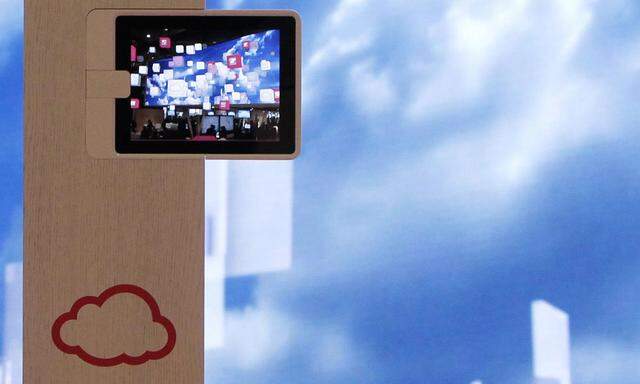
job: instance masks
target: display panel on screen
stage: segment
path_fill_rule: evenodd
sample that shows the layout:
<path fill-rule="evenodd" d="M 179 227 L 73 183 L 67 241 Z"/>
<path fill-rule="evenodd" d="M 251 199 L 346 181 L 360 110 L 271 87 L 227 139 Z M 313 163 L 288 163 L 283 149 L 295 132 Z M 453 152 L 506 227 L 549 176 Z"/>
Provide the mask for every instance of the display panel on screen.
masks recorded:
<path fill-rule="evenodd" d="M 178 45 L 175 54 L 166 51 L 167 56 L 149 62 L 147 66 L 141 64 L 140 68 L 152 67 L 151 73 L 146 74 L 145 105 L 154 107 L 172 105 L 204 106 L 226 110 L 226 101 L 231 105 L 266 104 L 276 104 L 280 101 L 275 96 L 279 89 L 280 72 L 279 53 L 279 30 L 270 30 L 241 37 L 237 39 L 219 43 L 195 43 L 187 46 L 186 54 L 181 53 L 184 49 L 182 45 Z"/>
<path fill-rule="evenodd" d="M 280 67 L 280 30 L 268 29 L 231 38 L 216 39 L 215 35 L 198 39 L 195 35 L 177 31 L 161 30 L 141 35 L 139 39 L 132 40 L 130 50 L 132 99 L 137 103 L 131 103 L 132 117 L 130 135 L 132 141 L 160 140 L 207 141 L 279 141 Z"/>
<path fill-rule="evenodd" d="M 119 16 L 116 20 L 116 70 L 127 70 L 131 76 L 131 95 L 126 99 L 118 99 L 116 103 L 116 151 L 120 153 L 182 153 L 296 155 L 299 141 L 299 117 L 297 113 L 299 64 L 297 53 L 297 18 L 290 14 L 280 16 L 263 15 L 237 16 Z"/>

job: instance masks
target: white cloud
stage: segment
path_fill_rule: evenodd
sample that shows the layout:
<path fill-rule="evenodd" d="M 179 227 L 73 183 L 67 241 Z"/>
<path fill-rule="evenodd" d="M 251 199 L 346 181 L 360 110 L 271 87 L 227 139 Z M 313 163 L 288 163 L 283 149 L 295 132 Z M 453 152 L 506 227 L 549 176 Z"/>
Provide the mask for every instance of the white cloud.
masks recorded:
<path fill-rule="evenodd" d="M 414 256 L 421 267 L 437 271 L 443 268 L 450 277 L 470 266 L 454 256 L 424 252 L 393 258 L 384 250 L 415 239 L 421 232 L 390 240 L 401 230 L 417 232 L 413 224 L 432 225 L 425 237 L 437 238 L 447 224 L 454 228 L 442 237 L 455 244 L 477 235 L 484 246 L 493 241 L 491 228 L 510 224 L 511 214 L 527 204 L 527 190 L 543 179 L 559 158 L 592 144 L 616 138 L 620 134 L 619 109 L 627 78 L 619 72 L 630 65 L 612 61 L 604 75 L 595 75 L 581 59 L 583 46 L 595 43 L 588 39 L 595 16 L 593 0 L 502 0 L 491 2 L 479 0 L 453 0 L 448 2 L 388 1 L 339 1 L 317 31 L 305 32 L 308 56 L 304 66 L 305 113 L 313 131 L 297 167 L 313 175 L 312 181 L 297 180 L 297 186 L 340 175 L 322 199 L 301 188 L 296 191 L 297 214 L 308 221 L 313 217 L 312 230 L 297 227 L 298 247 L 311 252 L 294 254 L 294 271 L 284 279 L 260 279 L 255 309 L 233 315 L 227 323 L 264 324 L 274 332 L 277 349 L 258 345 L 258 354 L 234 364 L 242 368 L 264 367 L 268 359 L 293 353 L 295 344 L 307 340 L 305 353 L 340 369 L 366 362 L 373 364 L 365 349 L 349 333 L 349 310 L 336 314 L 332 324 L 318 323 L 310 332 L 308 322 L 287 300 L 313 297 L 316 288 L 362 289 L 374 268 L 383 279 L 404 278 Z M 251 345 L 251 340 L 263 340 L 262 336 L 238 330 L 251 328 L 238 326 L 234 335 L 227 335 L 228 345 Z M 342 158 L 329 158 L 325 152 L 336 147 L 347 153 Z M 352 142 L 342 142 L 345 132 L 357 132 Z M 482 260 L 485 271 L 489 262 L 504 264 L 505 260 Z M 305 240 L 325 248 L 318 251 L 306 245 Z M 326 192 L 314 185 L 312 192 Z M 338 105 L 341 113 L 330 114 Z"/>
<path fill-rule="evenodd" d="M 251 307 L 241 310 L 228 312 L 225 322 L 225 343 L 224 354 L 232 357 L 231 364 L 242 370 L 257 370 L 273 360 L 281 357 L 291 342 L 292 336 L 298 325 L 284 314 L 272 308 L 267 303 L 263 303 L 258 307 Z"/>
<path fill-rule="evenodd" d="M 400 208 L 409 207 L 419 210 L 432 208 L 443 209 L 460 207 L 466 210 L 473 207 L 484 209 L 494 208 L 497 215 L 513 198 L 523 198 L 522 187 L 536 182 L 538 169 L 560 155 L 597 139 L 606 139 L 614 134 L 615 125 L 610 124 L 611 103 L 608 87 L 594 80 L 566 77 L 560 82 L 540 87 L 522 108 L 502 111 L 499 115 L 487 122 L 480 122 L 466 132 L 448 135 L 433 145 L 429 143 L 421 149 L 407 153 L 401 161 L 389 161 L 376 165 L 376 173 L 347 179 L 336 209 L 338 215 L 357 202 L 366 206 L 376 205 L 377 209 L 391 215 Z M 366 167 L 371 159 L 363 159 L 359 167 Z M 394 199 L 384 199 L 391 193 L 390 188 L 394 189 L 393 193 Z M 488 199 L 492 200 L 491 207 L 484 204 Z M 395 188 L 400 185 L 407 188 Z M 399 128 L 392 131 L 403 131 Z"/>
<path fill-rule="evenodd" d="M 563 154 L 598 140 L 606 140 L 616 136 L 616 117 L 620 83 L 616 79 L 616 67 L 610 68 L 610 77 L 593 77 L 576 59 L 593 19 L 593 2 L 588 0 L 508 0 L 491 2 L 468 0 L 451 1 L 437 13 L 432 4 L 400 1 L 344 1 L 328 16 L 323 35 L 329 42 L 312 51 L 309 61 L 310 73 L 305 98 L 307 110 L 323 110 L 315 104 L 326 98 L 317 98 L 325 89 L 347 84 L 348 91 L 340 101 L 344 110 L 359 112 L 369 117 L 359 136 L 369 150 L 379 156 L 362 157 L 353 167 L 356 172 L 346 179 L 335 208 L 335 215 L 344 216 L 345 207 L 374 205 L 392 215 L 401 206 L 421 209 L 451 207 L 491 209 L 483 202 L 490 197 L 497 214 L 515 198 L 522 198 L 522 187 L 537 180 L 539 170 Z M 397 9 L 411 9 L 402 20 L 396 19 Z M 358 123 L 347 119 L 343 123 L 352 127 Z M 333 123 L 338 132 L 348 128 Z M 332 49 L 334 36 L 341 37 Z M 376 170 L 371 173 L 364 172 L 365 168 Z"/>
<path fill-rule="evenodd" d="M 579 0 L 574 1 L 550 0 L 543 2 L 527 0 L 486 2 L 468 1 L 455 1 L 442 19 L 430 28 L 429 37 L 422 44 L 423 49 L 433 46 L 438 47 L 432 60 L 437 62 L 426 75 L 428 82 L 413 88 L 416 96 L 410 107 L 411 117 L 416 119 L 439 113 L 460 109 L 460 103 L 477 103 L 479 98 L 486 97 L 487 88 L 516 87 L 505 91 L 520 94 L 537 90 L 539 85 L 531 76 L 539 75 L 544 82 L 556 83 L 562 81 L 566 67 L 592 18 L 590 2 Z M 493 82 L 499 79 L 500 84 Z"/>
<path fill-rule="evenodd" d="M 23 1 L 19 0 L 0 0 L 0 13 L 3 15 L 0 19 L 0 44 L 3 48 L 0 52 L 0 65 L 6 64 L 6 59 L 13 54 L 7 51 L 7 47 L 15 46 L 12 43 L 18 39 L 23 30 Z"/>
<path fill-rule="evenodd" d="M 22 30 L 22 23 L 24 7 L 22 0 L 0 0 L 0 8 L 4 13 L 4 17 L 0 21 L 3 24 L 0 24 L 3 28 L 11 29 L 15 29 Z"/>
<path fill-rule="evenodd" d="M 295 317 L 288 313 L 276 303 L 268 301 L 262 295 L 257 304 L 241 310 L 228 311 L 225 323 L 225 347 L 209 353 L 212 361 L 206 366 L 206 377 L 208 382 L 216 382 L 224 379 L 231 371 L 235 377 L 251 377 L 264 379 L 269 372 L 268 369 L 293 358 L 301 357 L 300 364 L 305 364 L 305 369 L 312 371 L 316 379 L 355 369 L 365 369 L 368 365 L 362 353 L 358 352 L 352 342 L 339 325 L 323 323 L 310 323 Z M 304 356 L 297 355 L 303 351 Z M 370 371 L 376 370 L 371 366 Z M 239 378 L 240 382 L 247 382 Z M 296 374 L 301 371 L 291 372 Z"/>
<path fill-rule="evenodd" d="M 5 261 L 14 261 L 22 259 L 23 243 L 23 228 L 22 209 L 18 208 L 12 216 L 5 220 L 10 223 L 9 230 L 5 235 L 5 237 L 0 243 L 0 260 Z"/>
<path fill-rule="evenodd" d="M 588 384 L 607 384 L 611 383 L 622 384 L 640 383 L 640 349 L 635 343 L 625 344 L 604 339 L 591 338 L 584 340 L 578 340 L 572 356 L 575 375 L 574 381 L 577 383 Z"/>
<path fill-rule="evenodd" d="M 325 375 L 329 375 L 349 370 L 357 361 L 352 342 L 343 330 L 337 329 L 333 330 L 329 328 L 323 330 L 321 337 L 314 338 L 311 351 L 312 359 L 315 363 L 312 368 L 316 374 Z"/>
<path fill-rule="evenodd" d="M 401 106 L 397 99 L 398 91 L 395 86 L 388 71 L 382 70 L 378 70 L 371 61 L 357 64 L 350 69 L 349 78 L 349 82 L 346 89 L 350 93 L 353 100 L 358 100 L 358 108 L 356 110 L 366 114 L 375 113 L 373 114 L 388 113 Z"/>
<path fill-rule="evenodd" d="M 355 13 L 362 9 L 366 5 L 372 1 L 366 0 L 341 0 L 337 5 L 333 11 L 329 15 L 329 16 L 325 22 L 329 27 L 336 25 L 340 25 L 346 21 L 346 22 L 350 21 L 354 13 Z"/>
<path fill-rule="evenodd" d="M 323 77 L 330 77 L 332 86 L 340 86 L 341 69 L 350 68 L 355 56 L 372 48 L 375 41 L 375 26 L 353 22 L 352 17 L 358 14 L 369 2 L 365 0 L 342 0 L 328 16 L 322 25 L 322 31 L 316 35 L 320 36 L 315 42 L 316 46 L 310 50 L 309 58 L 304 64 L 303 78 L 304 90 L 304 101 L 306 106 L 310 106 L 314 102 L 319 100 L 320 93 L 329 90 Z"/>

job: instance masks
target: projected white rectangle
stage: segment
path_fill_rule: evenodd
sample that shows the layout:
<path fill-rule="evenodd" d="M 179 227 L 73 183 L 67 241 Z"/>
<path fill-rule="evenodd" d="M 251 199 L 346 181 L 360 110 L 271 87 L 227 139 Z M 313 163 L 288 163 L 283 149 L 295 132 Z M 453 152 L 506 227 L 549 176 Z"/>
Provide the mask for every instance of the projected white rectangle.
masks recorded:
<path fill-rule="evenodd" d="M 532 302 L 532 329 L 533 351 L 533 366 L 535 383 L 543 383 L 571 384 L 570 363 L 570 341 L 569 318 L 568 314 L 545 301 L 540 300 Z"/>
<path fill-rule="evenodd" d="M 224 282 L 227 277 L 253 275 L 290 269 L 292 258 L 293 182 L 293 165 L 289 162 L 259 161 L 234 161 L 214 160 L 205 163 L 205 343 L 205 349 L 210 350 L 224 345 L 224 322 L 225 314 L 224 291 Z"/>

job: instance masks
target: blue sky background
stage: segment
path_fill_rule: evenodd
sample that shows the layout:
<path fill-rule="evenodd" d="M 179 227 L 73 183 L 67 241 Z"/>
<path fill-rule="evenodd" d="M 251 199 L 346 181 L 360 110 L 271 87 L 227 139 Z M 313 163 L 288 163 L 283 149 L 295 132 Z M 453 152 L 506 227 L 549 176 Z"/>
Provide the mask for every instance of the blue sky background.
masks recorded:
<path fill-rule="evenodd" d="M 304 139 L 302 156 L 295 161 L 294 268 L 290 272 L 230 282 L 226 348 L 207 356 L 208 382 L 231 383 L 466 383 L 478 378 L 487 383 L 527 383 L 531 374 L 529 303 L 541 297 L 571 313 L 574 383 L 584 384 L 640 383 L 640 192 L 640 98 L 640 4 L 632 0 L 502 0 L 486 1 L 332 0 L 316 2 L 228 0 L 208 3 L 208 7 L 297 8 L 304 21 Z M 3 139 L 0 143 L 0 253 L 3 263 L 20 258 L 21 156 L 21 18 L 2 17 L 0 65 L 0 95 Z M 4 16 L 16 9 L 16 0 L 0 0 Z"/>

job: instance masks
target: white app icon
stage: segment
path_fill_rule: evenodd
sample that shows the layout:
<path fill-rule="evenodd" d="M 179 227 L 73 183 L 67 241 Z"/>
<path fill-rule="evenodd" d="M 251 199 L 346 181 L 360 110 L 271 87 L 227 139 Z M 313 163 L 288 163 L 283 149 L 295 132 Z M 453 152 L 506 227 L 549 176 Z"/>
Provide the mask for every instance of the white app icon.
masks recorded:
<path fill-rule="evenodd" d="M 261 89 L 260 92 L 260 101 L 263 103 L 275 103 L 275 93 L 273 89 Z"/>
<path fill-rule="evenodd" d="M 140 74 L 132 73 L 131 76 L 131 86 L 136 86 L 136 87 L 141 85 L 141 78 Z"/>
<path fill-rule="evenodd" d="M 187 83 L 183 80 L 168 80 L 167 95 L 173 98 L 182 98 L 187 97 L 188 93 L 188 87 Z"/>

